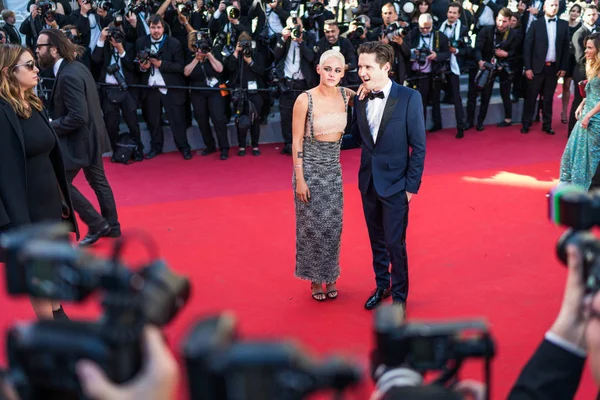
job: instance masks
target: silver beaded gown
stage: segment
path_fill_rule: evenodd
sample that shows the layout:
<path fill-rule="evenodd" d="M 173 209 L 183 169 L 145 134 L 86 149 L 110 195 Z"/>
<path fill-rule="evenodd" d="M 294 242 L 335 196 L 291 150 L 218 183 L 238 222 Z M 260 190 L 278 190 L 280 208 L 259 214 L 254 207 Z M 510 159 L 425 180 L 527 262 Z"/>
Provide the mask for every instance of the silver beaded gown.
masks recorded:
<path fill-rule="evenodd" d="M 593 176 L 600 161 L 600 113 L 596 113 L 590 120 L 586 130 L 581 125 L 581 120 L 600 100 L 600 78 L 595 77 L 585 86 L 586 94 L 585 105 L 582 112 L 582 116 L 575 126 L 569 138 L 561 160 L 560 171 L 560 182 L 569 183 L 578 186 L 584 190 L 588 190 Z"/>
<path fill-rule="evenodd" d="M 303 174 L 311 196 L 308 203 L 301 202 L 295 195 L 296 187 L 295 170 L 293 176 L 293 182 L 296 218 L 296 261 L 295 276 L 301 279 L 319 283 L 334 283 L 340 275 L 339 260 L 343 213 L 343 191 L 340 158 L 341 140 L 334 142 L 320 141 L 314 137 L 331 133 L 344 132 L 347 122 L 347 112 L 324 113 L 314 114 L 311 94 L 307 92 L 308 98 L 308 110 L 303 147 Z M 347 111 L 348 103 L 344 88 L 339 88 Z"/>

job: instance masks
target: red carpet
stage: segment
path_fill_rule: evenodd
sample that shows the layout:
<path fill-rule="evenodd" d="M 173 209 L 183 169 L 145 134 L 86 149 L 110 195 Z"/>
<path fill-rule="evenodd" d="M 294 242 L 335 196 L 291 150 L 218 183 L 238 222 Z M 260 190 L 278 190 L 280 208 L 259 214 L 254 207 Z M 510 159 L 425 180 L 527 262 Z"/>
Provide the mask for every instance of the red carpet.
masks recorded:
<path fill-rule="evenodd" d="M 237 157 L 234 151 L 227 162 L 218 161 L 218 155 L 185 161 L 176 153 L 129 166 L 106 164 L 107 173 L 114 190 L 123 227 L 148 231 L 158 242 L 159 251 L 174 269 L 189 276 L 194 283 L 193 295 L 186 309 L 167 330 L 170 341 L 177 347 L 192 322 L 209 312 L 229 309 L 237 314 L 244 337 L 296 338 L 317 354 L 346 353 L 365 365 L 371 344 L 372 314 L 362 307 L 374 284 L 369 243 L 357 186 L 358 149 L 342 152 L 345 187 L 345 209 L 338 300 L 318 303 L 311 299 L 308 283 L 294 279 L 294 219 L 291 183 L 292 158 L 281 156 L 275 146 L 263 146 L 261 157 Z M 408 236 L 410 275 L 409 320 L 484 317 L 489 321 L 499 350 L 493 365 L 493 399 L 503 398 L 557 314 L 566 275 L 554 255 L 554 246 L 562 230 L 548 223 L 545 193 L 558 174 L 559 159 L 566 140 L 566 125 L 559 124 L 557 112 L 556 137 L 542 133 L 540 124 L 535 124 L 529 135 L 519 134 L 520 125 L 505 130 L 488 126 L 484 132 L 468 131 L 464 140 L 454 140 L 454 129 L 428 135 L 426 169 L 421 192 L 412 200 Z M 1 296 L 0 329 L 4 330 L 18 319 L 33 318 L 27 299 L 14 299 Z M 99 308 L 92 303 L 65 306 L 67 313 L 75 317 L 96 316 Z M 597 389 L 586 371 L 577 398 L 590 400 Z M 479 363 L 467 367 L 462 377 L 481 378 Z M 143 260 L 142 248 L 133 247 L 129 252 L 132 259 Z M 79 187 L 91 194 L 82 182 Z M 101 252 L 108 242 L 98 245 Z M 3 348 L 0 361 L 5 362 Z"/>

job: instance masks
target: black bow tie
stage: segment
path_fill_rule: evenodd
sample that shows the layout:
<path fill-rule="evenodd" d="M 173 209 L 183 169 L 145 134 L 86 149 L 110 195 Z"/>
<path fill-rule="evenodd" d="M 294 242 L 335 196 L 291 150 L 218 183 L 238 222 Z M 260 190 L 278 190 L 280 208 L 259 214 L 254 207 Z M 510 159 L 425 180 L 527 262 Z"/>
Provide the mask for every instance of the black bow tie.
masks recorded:
<path fill-rule="evenodd" d="M 548 22 L 556 22 L 556 17 L 554 18 L 548 19 Z"/>
<path fill-rule="evenodd" d="M 426 34 L 428 35 L 422 35 L 423 38 L 429 38 L 430 36 L 430 34 Z"/>
<path fill-rule="evenodd" d="M 383 91 L 378 91 L 380 92 L 370 92 L 367 96 L 368 100 L 372 100 L 376 98 L 384 99 L 385 97 Z"/>

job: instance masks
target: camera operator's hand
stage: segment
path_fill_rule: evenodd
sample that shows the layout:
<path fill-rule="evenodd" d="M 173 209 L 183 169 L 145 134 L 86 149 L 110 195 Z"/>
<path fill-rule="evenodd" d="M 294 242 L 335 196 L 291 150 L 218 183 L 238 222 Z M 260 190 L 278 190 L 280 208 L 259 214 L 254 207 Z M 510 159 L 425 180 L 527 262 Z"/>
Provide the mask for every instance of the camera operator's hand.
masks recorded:
<path fill-rule="evenodd" d="M 160 68 L 162 64 L 162 60 L 154 59 L 156 58 L 151 58 L 150 61 L 151 65 L 158 69 L 159 68 Z"/>
<path fill-rule="evenodd" d="M 97 8 L 96 12 L 101 18 L 105 18 L 107 16 L 108 12 L 105 10 L 101 8 Z"/>
<path fill-rule="evenodd" d="M 538 12 L 539 12 L 538 8 L 534 7 L 535 6 L 530 6 L 528 9 L 529 13 L 535 16 L 537 16 Z"/>
<path fill-rule="evenodd" d="M 277 1 L 270 3 L 266 4 L 273 10 L 277 7 L 279 3 L 278 0 Z"/>
<path fill-rule="evenodd" d="M 218 9 L 219 13 L 220 11 L 221 13 L 225 11 L 227 6 L 226 6 L 225 2 L 220 2 Z"/>
<path fill-rule="evenodd" d="M 449 45 L 449 50 L 452 54 L 456 54 L 457 50 L 457 48 L 450 46 Z"/>
<path fill-rule="evenodd" d="M 58 29 L 59 27 L 56 21 L 57 20 L 48 20 L 48 18 L 46 18 L 44 19 L 47 25 L 54 29 Z"/>
<path fill-rule="evenodd" d="M 108 33 L 109 29 L 110 28 L 106 27 L 102 29 L 100 39 L 101 41 L 106 42 L 106 41 L 108 38 Z"/>
<path fill-rule="evenodd" d="M 498 49 L 496 49 L 495 52 L 496 57 L 503 58 L 509 57 L 508 56 L 508 52 L 504 50 Z"/>
<path fill-rule="evenodd" d="M 525 73 L 526 78 L 530 80 L 533 80 L 534 76 L 534 74 L 532 70 L 530 69 L 528 70 L 526 70 Z"/>
<path fill-rule="evenodd" d="M 91 3 L 82 3 L 80 7 L 80 14 L 83 16 L 87 16 L 87 14 L 91 11 L 92 7 Z"/>
<path fill-rule="evenodd" d="M 478 63 L 480 69 L 483 70 L 485 69 L 485 62 L 484 60 L 480 60 Z"/>
<path fill-rule="evenodd" d="M 136 28 L 137 26 L 137 15 L 132 12 L 131 12 L 126 15 L 127 22 L 128 21 L 133 28 Z"/>
<path fill-rule="evenodd" d="M 427 60 L 431 60 L 432 61 L 436 59 L 437 57 L 437 53 L 436 53 L 432 50 L 430 55 L 426 57 Z"/>
<path fill-rule="evenodd" d="M 94 363 L 89 361 L 83 360 L 77 363 L 76 369 L 85 395 L 95 400 L 168 400 L 174 398 L 179 374 L 177 363 L 166 345 L 158 328 L 147 326 L 144 331 L 144 362 L 140 373 L 130 381 L 124 384 L 116 385 L 108 380 L 103 370 Z"/>
<path fill-rule="evenodd" d="M 253 57 L 244 55 L 243 58 L 245 62 L 249 65 L 253 62 L 252 58 Z"/>
<path fill-rule="evenodd" d="M 281 33 L 282 34 L 282 38 L 285 42 L 291 35 L 291 28 L 287 27 L 283 29 Z"/>
<path fill-rule="evenodd" d="M 397 34 L 393 36 L 392 39 L 393 42 L 398 44 L 401 45 L 403 44 L 403 37 L 400 35 Z"/>
<path fill-rule="evenodd" d="M 208 55 L 203 53 L 199 50 L 196 51 L 195 59 L 200 62 L 203 62 Z M 209 52 L 208 54 L 210 54 Z"/>
<path fill-rule="evenodd" d="M 39 13 L 39 9 L 34 3 L 30 8 L 31 19 L 35 19 L 36 18 L 40 15 Z"/>
<path fill-rule="evenodd" d="M 559 70 L 557 74 L 557 77 L 564 77 L 566 75 L 566 71 L 564 70 Z"/>
<path fill-rule="evenodd" d="M 152 65 L 150 60 L 146 61 L 148 62 L 140 63 L 140 67 L 144 70 L 146 70 L 150 69 L 151 65 Z"/>
<path fill-rule="evenodd" d="M 584 307 L 585 285 L 583 281 L 583 265 L 581 252 L 574 245 L 569 245 L 566 250 L 567 254 L 568 273 L 563 300 L 558 316 L 551 328 L 550 331 L 561 338 L 582 349 L 586 349 L 585 340 L 585 329 L 587 321 L 587 316 L 584 311 Z"/>
<path fill-rule="evenodd" d="M 111 38 L 110 41 L 111 41 L 111 45 L 116 49 L 118 54 L 120 55 L 124 53 L 125 51 L 122 43 L 117 42 L 114 38 Z"/>
<path fill-rule="evenodd" d="M 179 13 L 178 12 L 178 17 L 177 17 L 181 25 L 184 25 L 188 23 L 188 18 L 186 16 Z"/>
<path fill-rule="evenodd" d="M 385 44 L 389 44 L 389 41 L 386 34 L 382 34 L 379 38 L 379 41 Z"/>
<path fill-rule="evenodd" d="M 479 400 L 485 400 L 486 396 L 486 386 L 482 383 L 477 381 L 471 380 L 461 380 L 454 386 L 453 391 L 461 395 L 464 399 Z"/>
<path fill-rule="evenodd" d="M 523 14 L 525 11 L 527 7 L 526 6 L 522 1 L 519 1 L 517 8 L 517 10 L 519 14 Z"/>

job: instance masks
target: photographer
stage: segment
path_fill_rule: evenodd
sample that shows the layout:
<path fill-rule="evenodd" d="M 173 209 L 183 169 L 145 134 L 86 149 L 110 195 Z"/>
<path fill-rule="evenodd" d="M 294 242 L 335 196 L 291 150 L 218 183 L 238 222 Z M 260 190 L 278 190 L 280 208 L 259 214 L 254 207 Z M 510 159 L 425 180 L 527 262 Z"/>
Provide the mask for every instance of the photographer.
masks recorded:
<path fill-rule="evenodd" d="M 281 153 L 291 155 L 292 149 L 292 112 L 295 101 L 301 92 L 316 86 L 316 72 L 312 66 L 315 59 L 314 47 L 315 43 L 314 36 L 303 30 L 302 19 L 295 17 L 289 17 L 286 26 L 282 31 L 281 35 L 277 35 L 277 43 L 275 47 L 275 57 L 277 76 L 284 87 L 279 100 L 280 106 L 281 129 L 284 142 L 284 146 Z"/>
<path fill-rule="evenodd" d="M 134 65 L 135 47 L 132 43 L 124 42 L 125 36 L 122 28 L 117 28 L 111 23 L 108 27 L 103 29 L 100 37 L 92 54 L 92 61 L 101 66 L 100 75 L 101 82 L 111 86 L 101 86 L 101 99 L 104 118 L 114 157 L 119 139 L 119 129 L 121 112 L 129 130 L 129 137 L 137 144 L 137 149 L 133 152 L 132 157 L 135 161 L 143 161 L 143 146 L 141 140 L 139 124 L 137 118 L 137 105 L 139 89 L 126 87 L 130 84 L 137 84 Z"/>
<path fill-rule="evenodd" d="M 326 50 L 336 49 L 343 55 L 346 62 L 345 69 L 345 73 L 340 83 L 343 86 L 355 85 L 359 86 L 361 82 L 358 76 L 356 52 L 350 41 L 344 37 L 340 37 L 340 31 L 338 24 L 334 19 L 325 21 L 324 31 L 325 37 L 319 40 L 315 49 L 315 58 L 317 65 L 320 57 Z"/>
<path fill-rule="evenodd" d="M 26 36 L 26 46 L 35 51 L 38 34 L 44 29 L 57 29 L 67 24 L 68 22 L 65 16 L 56 12 L 56 4 L 47 0 L 37 0 L 36 3 L 30 6 L 30 14 L 21 24 L 19 31 Z"/>
<path fill-rule="evenodd" d="M 193 114 L 201 132 L 204 143 L 206 147 L 201 154 L 205 156 L 216 152 L 216 146 L 209 123 L 209 117 L 214 126 L 221 155 L 221 159 L 227 159 L 230 147 L 228 138 L 227 121 L 225 115 L 226 102 L 220 91 L 209 91 L 191 90 L 191 101 L 193 108 Z M 188 47 L 195 57 L 184 69 L 184 75 L 189 78 L 192 87 L 217 88 L 222 81 L 223 66 L 220 53 L 212 48 L 209 34 L 197 36 L 201 32 L 193 32 L 188 35 Z"/>
<path fill-rule="evenodd" d="M 494 26 L 494 22 L 499 14 L 501 9 L 508 7 L 508 0 L 477 0 L 472 3 L 478 6 L 478 8 L 474 15 L 475 25 L 475 32 L 479 33 L 479 30 L 485 26 Z"/>
<path fill-rule="evenodd" d="M 152 14 L 149 7 L 147 5 L 144 0 L 132 0 L 125 10 L 125 16 L 123 24 L 126 35 L 126 41 L 134 43 L 140 38 L 150 34 L 150 30 L 147 21 Z"/>
<path fill-rule="evenodd" d="M 335 20 L 335 15 L 325 7 L 324 3 L 317 0 L 310 0 L 305 3 L 305 13 L 301 18 L 304 29 L 314 35 L 317 41 L 324 37 L 324 21 L 329 20 Z"/>
<path fill-rule="evenodd" d="M 188 160 L 192 158 L 191 148 L 188 142 L 185 118 L 185 111 L 186 91 L 182 89 L 155 88 L 154 86 L 185 86 L 183 71 L 185 65 L 183 50 L 178 40 L 168 37 L 165 33 L 165 22 L 159 15 L 155 15 L 150 18 L 149 23 L 151 34 L 139 39 L 136 44 L 137 61 L 141 75 L 141 84 L 148 85 L 150 89 L 142 89 L 141 95 L 143 116 L 151 135 L 151 150 L 145 157 L 150 160 L 163 152 L 164 138 L 161 123 L 161 101 L 163 105 L 170 123 L 175 143 L 184 159 Z"/>
<path fill-rule="evenodd" d="M 252 47 L 253 43 L 249 34 L 244 32 L 239 37 L 234 53 L 225 59 L 224 63 L 231 75 L 230 82 L 232 86 L 241 89 L 237 99 L 234 92 L 233 101 L 236 111 L 236 125 L 238 133 L 238 141 L 239 147 L 238 156 L 244 156 L 246 152 L 246 145 L 247 129 L 251 130 L 251 138 L 252 154 L 256 156 L 260 155 L 259 145 L 260 133 L 259 114 L 263 104 L 263 98 L 255 89 L 265 89 L 265 63 L 263 55 L 254 51 Z"/>
<path fill-rule="evenodd" d="M 2 20 L 6 23 L 2 29 L 7 35 L 8 42 L 13 44 L 17 44 L 22 45 L 21 36 L 19 30 L 15 26 L 16 20 L 16 16 L 14 12 L 10 10 L 3 10 L 1 14 Z"/>
<path fill-rule="evenodd" d="M 370 19 L 365 15 L 361 15 L 352 20 L 348 26 L 348 30 L 340 36 L 347 38 L 351 43 L 355 51 L 357 51 L 360 45 L 367 41 L 367 36 L 371 26 Z"/>
<path fill-rule="evenodd" d="M 479 68 L 472 68 L 469 72 L 469 86 L 467 106 L 467 119 L 465 130 L 471 129 L 474 122 L 477 98 L 481 92 L 481 100 L 476 128 L 478 132 L 484 130 L 484 123 L 493 88 L 494 81 L 497 76 L 500 82 L 500 91 L 504 108 L 504 121 L 499 123 L 498 127 L 509 127 L 512 123 L 512 104 L 510 96 L 511 86 L 511 78 L 507 66 L 510 71 L 509 58 L 514 56 L 519 43 L 519 35 L 509 27 L 510 19 L 513 13 L 507 8 L 503 8 L 498 14 L 495 27 L 485 26 L 478 32 L 475 48 L 475 59 Z M 485 82 L 475 81 L 479 70 L 483 71 L 487 68 L 491 75 L 489 80 Z"/>
<path fill-rule="evenodd" d="M 237 41 L 242 32 L 251 32 L 251 26 L 247 18 L 241 16 L 241 7 L 238 0 L 233 0 L 229 3 L 222 0 L 209 22 L 209 27 L 210 31 L 222 36 L 225 39 L 223 48 L 221 50 L 224 57 L 230 56 L 233 52 Z"/>
<path fill-rule="evenodd" d="M 419 28 L 411 31 L 407 37 L 406 40 L 411 49 L 411 65 L 413 83 L 418 86 L 418 90 L 421 94 L 423 105 L 424 117 L 426 117 L 426 110 L 428 105 L 432 104 L 432 111 L 433 127 L 428 132 L 435 132 L 442 128 L 440 101 L 440 76 L 445 73 L 445 68 L 450 57 L 448 37 L 438 31 L 433 30 L 433 20 L 430 14 L 424 14 L 419 17 Z"/>

